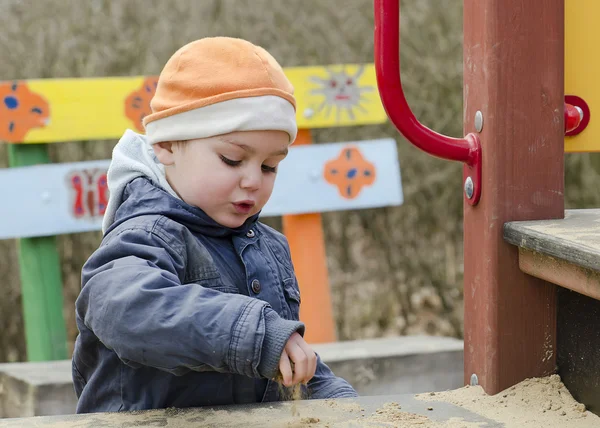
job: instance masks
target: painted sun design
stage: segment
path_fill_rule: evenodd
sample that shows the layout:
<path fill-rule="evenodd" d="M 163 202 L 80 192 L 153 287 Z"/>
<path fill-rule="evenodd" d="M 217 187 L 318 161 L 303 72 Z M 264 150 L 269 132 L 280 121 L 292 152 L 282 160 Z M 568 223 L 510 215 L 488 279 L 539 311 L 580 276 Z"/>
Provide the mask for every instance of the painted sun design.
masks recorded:
<path fill-rule="evenodd" d="M 340 71 L 326 70 L 329 74 L 328 78 L 323 78 L 314 76 L 310 78 L 311 82 L 319 84 L 321 87 L 310 91 L 311 94 L 324 96 L 324 101 L 315 109 L 315 114 L 324 113 L 325 117 L 329 117 L 333 109 L 336 111 L 336 119 L 339 123 L 342 111 L 345 111 L 351 120 L 355 120 L 355 108 L 367 114 L 367 110 L 360 103 L 368 101 L 364 94 L 373 91 L 375 87 L 369 86 L 360 86 L 359 81 L 361 76 L 364 72 L 364 66 L 361 65 L 354 74 L 349 74 L 344 68 Z"/>

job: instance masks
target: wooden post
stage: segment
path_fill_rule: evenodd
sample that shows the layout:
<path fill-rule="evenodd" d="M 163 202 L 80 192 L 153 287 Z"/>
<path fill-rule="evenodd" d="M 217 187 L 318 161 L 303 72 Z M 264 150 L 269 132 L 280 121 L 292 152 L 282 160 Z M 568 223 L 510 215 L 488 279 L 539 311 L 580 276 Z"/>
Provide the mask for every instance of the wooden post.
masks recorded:
<path fill-rule="evenodd" d="M 283 229 L 289 243 L 293 262 L 300 288 L 302 301 L 300 314 L 300 318 L 306 326 L 305 340 L 310 343 L 323 343 L 336 341 L 335 328 L 332 311 L 331 296 L 328 278 L 327 265 L 321 215 L 317 213 L 283 216 Z M 310 130 L 301 129 L 293 146 L 309 144 L 312 142 Z"/>
<path fill-rule="evenodd" d="M 26 338 L 27 352 L 28 361 L 43 361 L 63 359 L 67 358 L 66 342 L 67 338 L 63 312 L 62 278 L 59 257 L 54 236 L 47 237 L 25 238 L 18 240 L 18 254 L 22 291 L 22 300 Z M 49 162 L 46 146 L 39 144 L 20 145 L 12 144 L 8 146 L 9 160 L 9 166 L 14 167 L 27 166 Z"/>
<path fill-rule="evenodd" d="M 475 131 L 474 120 L 477 110 L 483 114 L 483 128 L 480 134 L 483 151 L 482 198 L 477 206 L 464 205 L 465 380 L 467 384 L 474 373 L 487 393 L 494 394 L 528 377 L 549 375 L 555 371 L 556 351 L 556 286 L 520 272 L 518 261 L 518 248 L 503 241 L 503 226 L 506 221 L 564 218 L 563 173 L 564 141 L 563 114 L 564 56 L 564 0 L 549 0 L 542 3 L 517 0 L 464 0 L 464 77 L 465 133 Z"/>

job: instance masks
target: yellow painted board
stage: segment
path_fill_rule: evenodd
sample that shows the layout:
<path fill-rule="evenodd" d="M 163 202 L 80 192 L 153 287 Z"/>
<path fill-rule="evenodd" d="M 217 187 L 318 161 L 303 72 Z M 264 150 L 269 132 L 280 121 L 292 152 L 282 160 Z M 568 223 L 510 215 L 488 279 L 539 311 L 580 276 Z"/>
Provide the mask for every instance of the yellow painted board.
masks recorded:
<path fill-rule="evenodd" d="M 157 76 L 136 76 L 130 77 L 86 78 L 72 79 L 47 79 L 0 82 L 0 141 L 18 143 L 45 143 L 119 138 L 127 128 L 142 132 L 141 120 L 144 115 L 150 113 L 149 103 L 156 87 Z M 341 64 L 339 65 L 285 68 L 285 72 L 294 86 L 297 100 L 297 120 L 299 128 L 317 128 L 377 124 L 385 122 L 387 118 L 378 94 L 374 64 Z"/>
<path fill-rule="evenodd" d="M 597 51 L 600 45 L 600 27 L 597 22 L 600 15 L 600 0 L 565 0 L 565 95 L 574 95 L 583 99 L 590 109 L 590 120 L 586 128 L 579 134 L 565 137 L 565 152 L 600 152 L 600 56 Z"/>

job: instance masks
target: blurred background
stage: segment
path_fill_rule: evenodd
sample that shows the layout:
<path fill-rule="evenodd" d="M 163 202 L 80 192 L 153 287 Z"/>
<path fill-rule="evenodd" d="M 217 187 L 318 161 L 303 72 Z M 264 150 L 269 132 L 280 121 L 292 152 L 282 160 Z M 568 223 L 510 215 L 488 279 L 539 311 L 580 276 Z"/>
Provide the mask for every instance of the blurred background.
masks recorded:
<path fill-rule="evenodd" d="M 284 67 L 373 62 L 373 0 L 105 0 L 0 0 L 0 80 L 16 79 L 158 75 L 167 59 L 181 46 L 200 37 L 221 35 L 244 38 L 267 49 Z M 405 203 L 399 207 L 323 214 L 329 271 L 338 339 L 343 340 L 401 335 L 425 334 L 462 338 L 462 165 L 434 159 L 408 144 L 389 123 L 385 125 L 314 130 L 315 143 L 347 141 L 391 137 L 397 140 Z M 418 119 L 433 130 L 452 136 L 462 137 L 462 0 L 402 0 L 401 41 L 402 80 L 407 99 Z M 26 361 L 19 277 L 15 241 L 0 241 L 0 362 Z M 74 317 L 74 302 L 80 289 L 80 268 L 101 241 L 100 232 L 58 236 L 64 282 L 64 316 L 67 323 L 70 353 L 77 333 Z M 566 208 L 600 207 L 600 154 L 566 154 Z M 49 147 L 52 163 L 109 159 L 116 140 L 54 144 Z M 8 166 L 6 147 L 0 144 L 0 169 Z M 264 221 L 281 230 L 281 220 L 271 217 Z"/>

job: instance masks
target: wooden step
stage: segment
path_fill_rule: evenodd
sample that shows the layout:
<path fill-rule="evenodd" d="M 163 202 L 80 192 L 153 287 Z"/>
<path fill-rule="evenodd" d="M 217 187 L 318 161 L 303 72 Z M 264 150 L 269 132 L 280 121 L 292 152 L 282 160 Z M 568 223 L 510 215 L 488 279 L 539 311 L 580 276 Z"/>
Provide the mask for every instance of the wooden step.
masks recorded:
<path fill-rule="evenodd" d="M 588 209 L 584 210 L 566 210 L 564 219 L 539 221 L 523 221 L 506 223 L 504 227 L 504 240 L 518 247 L 520 269 L 526 273 L 558 285 L 556 322 L 557 340 L 555 349 L 551 344 L 548 348 L 549 355 L 555 352 L 558 372 L 571 394 L 593 412 L 600 414 L 600 209 Z"/>
<path fill-rule="evenodd" d="M 504 225 L 504 239 L 519 248 L 519 265 L 521 270 L 526 273 L 595 299 L 600 301 L 600 209 L 565 210 L 565 219 L 509 222 Z"/>

